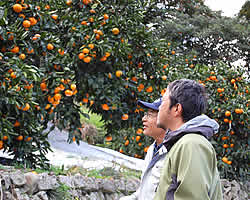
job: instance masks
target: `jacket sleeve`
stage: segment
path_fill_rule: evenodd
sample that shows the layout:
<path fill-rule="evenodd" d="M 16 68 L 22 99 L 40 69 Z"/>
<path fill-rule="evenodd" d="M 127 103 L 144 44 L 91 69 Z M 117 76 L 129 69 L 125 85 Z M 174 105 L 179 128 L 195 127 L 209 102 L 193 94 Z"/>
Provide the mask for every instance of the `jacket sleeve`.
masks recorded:
<path fill-rule="evenodd" d="M 173 151 L 169 160 L 168 172 L 163 171 L 163 178 L 168 178 L 168 184 L 164 185 L 160 183 L 159 188 L 164 195 L 166 197 L 161 199 L 174 200 L 210 200 L 210 195 L 211 187 L 214 181 L 215 174 L 217 173 L 216 158 L 215 152 L 211 144 L 202 136 L 196 135 L 192 136 L 183 136 L 186 138 L 180 142 L 178 140 L 178 144 L 175 148 L 173 147 L 169 153 Z"/>
<path fill-rule="evenodd" d="M 142 170 L 141 180 L 142 182 L 142 179 L 144 175 L 146 169 L 150 162 L 152 158 L 153 150 L 153 145 L 151 145 L 148 150 L 148 152 L 145 157 L 144 162 L 145 162 L 144 166 Z M 140 187 L 141 187 L 140 185 L 139 188 L 136 190 L 137 191 L 128 196 L 124 196 L 119 199 L 120 200 L 137 200 L 139 196 Z M 141 186 L 141 182 L 140 183 Z"/>

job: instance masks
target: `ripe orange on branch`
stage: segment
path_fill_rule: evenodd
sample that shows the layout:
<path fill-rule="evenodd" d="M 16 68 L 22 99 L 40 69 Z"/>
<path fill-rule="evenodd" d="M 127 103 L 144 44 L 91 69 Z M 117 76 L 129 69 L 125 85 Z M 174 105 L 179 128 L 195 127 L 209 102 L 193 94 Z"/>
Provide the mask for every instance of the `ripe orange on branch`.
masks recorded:
<path fill-rule="evenodd" d="M 117 70 L 115 74 L 116 74 L 117 77 L 121 77 L 122 73 L 123 74 L 121 70 Z"/>
<path fill-rule="evenodd" d="M 112 136 L 106 136 L 105 140 L 109 142 L 112 141 Z"/>
<path fill-rule="evenodd" d="M 227 157 L 223 157 L 222 160 L 225 164 L 226 163 L 228 162 L 228 158 Z"/>
<path fill-rule="evenodd" d="M 19 4 L 14 4 L 12 8 L 13 8 L 13 9 L 16 13 L 20 13 L 22 10 L 23 9 L 21 5 Z"/>
<path fill-rule="evenodd" d="M 73 91 L 72 91 L 68 89 L 66 90 L 65 91 L 65 95 L 68 96 L 72 96 L 73 95 Z"/>
<path fill-rule="evenodd" d="M 107 111 L 108 109 L 109 111 L 109 106 L 106 104 L 102 104 L 102 109 Z"/>
<path fill-rule="evenodd" d="M 231 113 L 230 111 L 226 111 L 225 114 L 226 117 L 228 117 L 232 114 Z"/>
<path fill-rule="evenodd" d="M 47 45 L 47 49 L 49 50 L 53 50 L 54 48 L 54 46 L 50 43 L 48 44 Z"/>
<path fill-rule="evenodd" d="M 31 22 L 28 20 L 24 20 L 23 23 L 23 27 L 28 28 L 31 26 Z"/>
<path fill-rule="evenodd" d="M 112 32 L 114 35 L 118 35 L 120 31 L 119 30 L 118 28 L 114 28 L 113 27 Z"/>
<path fill-rule="evenodd" d="M 129 117 L 128 114 L 123 114 L 122 116 L 122 120 L 128 120 Z"/>

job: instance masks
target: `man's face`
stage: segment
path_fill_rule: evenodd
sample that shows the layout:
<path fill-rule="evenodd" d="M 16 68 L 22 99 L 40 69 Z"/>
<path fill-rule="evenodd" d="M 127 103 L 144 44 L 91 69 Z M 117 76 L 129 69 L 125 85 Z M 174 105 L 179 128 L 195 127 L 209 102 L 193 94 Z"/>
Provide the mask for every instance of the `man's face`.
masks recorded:
<path fill-rule="evenodd" d="M 160 108 L 159 106 L 159 110 L 157 120 L 157 127 L 162 128 L 166 130 L 170 128 L 173 118 L 172 113 L 173 115 L 172 109 L 170 109 L 170 102 L 169 91 L 167 90 L 164 95 L 162 99 L 162 102 Z"/>
<path fill-rule="evenodd" d="M 158 111 L 152 110 L 153 109 L 148 109 L 148 110 L 144 115 L 142 119 L 143 125 L 143 133 L 146 135 L 151 137 L 155 139 L 160 135 L 166 132 L 163 129 L 157 128 L 157 123 L 156 125 L 157 119 Z"/>

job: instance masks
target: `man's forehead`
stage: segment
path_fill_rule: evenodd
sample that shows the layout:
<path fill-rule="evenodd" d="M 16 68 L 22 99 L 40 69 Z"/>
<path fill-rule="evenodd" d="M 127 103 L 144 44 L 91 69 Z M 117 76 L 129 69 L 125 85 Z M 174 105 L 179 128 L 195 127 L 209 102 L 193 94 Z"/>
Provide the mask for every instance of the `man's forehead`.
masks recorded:
<path fill-rule="evenodd" d="M 147 112 L 153 112 L 151 113 L 155 112 L 159 112 L 156 110 L 152 110 L 154 109 L 147 108 Z"/>

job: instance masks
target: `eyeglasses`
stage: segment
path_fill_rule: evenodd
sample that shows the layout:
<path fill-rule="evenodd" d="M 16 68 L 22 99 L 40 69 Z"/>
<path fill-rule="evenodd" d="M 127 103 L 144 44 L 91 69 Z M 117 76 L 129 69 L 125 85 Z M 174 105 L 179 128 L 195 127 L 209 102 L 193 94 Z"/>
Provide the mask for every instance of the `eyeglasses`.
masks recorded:
<path fill-rule="evenodd" d="M 158 112 L 153 112 L 155 113 L 149 112 L 144 112 L 144 116 L 142 117 L 146 118 L 150 118 L 157 117 Z"/>

